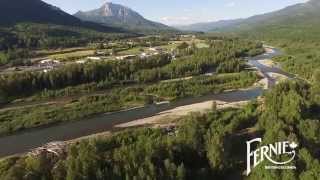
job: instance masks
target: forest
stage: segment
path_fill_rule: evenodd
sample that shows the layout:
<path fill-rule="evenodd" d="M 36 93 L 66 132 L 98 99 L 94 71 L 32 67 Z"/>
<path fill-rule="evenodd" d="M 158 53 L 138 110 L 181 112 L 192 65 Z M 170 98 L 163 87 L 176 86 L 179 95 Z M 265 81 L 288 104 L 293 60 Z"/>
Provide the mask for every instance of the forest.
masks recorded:
<path fill-rule="evenodd" d="M 318 74 L 314 76 L 316 83 L 312 86 L 300 81 L 286 82 L 280 84 L 265 94 L 264 104 L 253 102 L 243 108 L 218 110 L 214 106 L 210 112 L 204 114 L 194 113 L 182 118 L 174 130 L 141 128 L 120 132 L 110 136 L 93 138 L 82 141 L 69 147 L 67 152 L 64 156 L 56 157 L 46 155 L 34 156 L 12 157 L 0 162 L 0 179 L 45 179 L 66 180 L 125 179 L 224 179 L 267 179 L 314 180 L 318 179 L 320 173 L 319 152 L 320 139 L 319 132 L 319 107 L 320 87 Z M 263 137 L 263 145 L 277 141 L 286 140 L 294 141 L 299 144 L 298 157 L 291 163 L 299 168 L 293 171 L 289 170 L 264 170 L 264 163 L 258 166 L 249 177 L 243 175 L 245 168 L 245 139 L 256 137 Z"/>
<path fill-rule="evenodd" d="M 248 52 L 252 49 L 262 49 L 262 44 L 257 42 L 237 40 L 230 39 L 222 42 L 216 42 L 212 43 L 211 48 L 197 49 L 189 56 L 183 56 L 178 59 L 173 61 L 169 55 L 161 55 L 144 59 L 138 59 L 131 61 L 115 61 L 81 64 L 74 64 L 65 66 L 47 73 L 43 72 L 28 72 L 16 73 L 5 75 L 0 75 L 0 99 L 4 102 L 17 98 L 31 95 L 44 90 L 54 90 L 87 83 L 104 81 L 111 85 L 115 83 L 127 83 L 125 82 L 147 83 L 155 82 L 162 80 L 178 78 L 203 74 L 209 72 L 226 73 L 239 72 L 245 68 L 245 61 L 240 61 L 243 57 L 248 56 Z"/>
<path fill-rule="evenodd" d="M 178 58 L 173 60 L 170 55 L 166 54 L 154 56 L 147 58 L 139 58 L 128 61 L 111 61 L 80 64 L 72 64 L 47 72 L 22 72 L 0 75 L 0 98 L 3 108 L 0 112 L 0 134 L 6 134 L 46 125 L 51 125 L 56 123 L 73 121 L 91 117 L 95 115 L 107 112 L 113 112 L 130 108 L 144 106 L 163 101 L 173 101 L 188 97 L 199 97 L 205 95 L 214 94 L 229 90 L 250 87 L 261 78 L 253 71 L 247 70 L 244 59 L 251 50 L 262 51 L 262 43 L 237 39 L 226 39 L 222 41 L 209 41 L 211 48 L 180 48 Z M 24 102 L 30 106 L 24 106 Z"/>
<path fill-rule="evenodd" d="M 26 53 L 36 49 L 52 49 L 74 47 L 85 46 L 91 42 L 96 42 L 107 41 L 129 37 L 133 37 L 137 35 L 125 33 L 113 33 L 99 32 L 97 31 L 79 27 L 74 27 L 59 25 L 44 24 L 30 23 L 19 23 L 14 26 L 10 27 L 0 27 L 0 65 L 2 65 L 10 63 L 14 63 L 23 59 L 30 58 L 34 56 L 32 55 L 34 54 Z"/>
<path fill-rule="evenodd" d="M 286 21 L 280 24 L 265 26 L 257 27 L 254 31 L 240 32 L 241 36 L 254 39 L 258 39 L 262 40 L 279 48 L 284 52 L 283 55 L 274 58 L 275 61 L 279 62 L 284 69 L 289 72 L 297 75 L 310 81 L 314 72 L 319 68 L 320 64 L 320 54 L 319 52 L 320 46 L 319 42 L 320 38 L 319 32 L 320 28 L 318 21 L 318 15 L 316 16 L 312 16 L 313 18 L 308 19 L 300 18 L 290 18 L 289 16 L 290 21 Z M 315 1 L 317 4 L 317 0 Z M 298 23 L 295 21 L 299 21 Z"/>
<path fill-rule="evenodd" d="M 227 74 L 222 74 L 218 76 L 209 77 L 203 76 L 184 81 L 177 81 L 154 84 L 155 85 L 144 85 L 142 84 L 133 86 L 112 88 L 106 92 L 99 92 L 79 97 L 73 98 L 69 101 L 65 100 L 59 103 L 47 104 L 42 104 L 29 107 L 9 109 L 0 111 L 0 134 L 6 134 L 31 128 L 63 122 L 74 121 L 92 117 L 97 114 L 108 112 L 114 112 L 139 106 L 143 106 L 158 102 L 165 100 L 176 100 L 188 97 L 199 97 L 204 95 L 220 93 L 225 90 L 243 88 L 250 86 L 256 82 L 258 78 L 254 72 L 241 72 L 243 73 Z M 45 97 L 52 93 L 48 92 Z M 69 92 L 66 97 L 71 96 Z"/>

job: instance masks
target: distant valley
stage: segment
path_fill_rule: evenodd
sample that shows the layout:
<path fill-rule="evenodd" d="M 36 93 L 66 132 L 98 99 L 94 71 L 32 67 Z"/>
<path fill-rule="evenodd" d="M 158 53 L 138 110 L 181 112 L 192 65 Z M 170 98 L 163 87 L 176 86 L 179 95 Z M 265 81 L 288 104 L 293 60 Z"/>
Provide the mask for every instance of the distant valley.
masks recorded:
<path fill-rule="evenodd" d="M 177 26 L 175 27 L 181 30 L 191 31 L 214 32 L 228 32 L 242 31 L 253 30 L 256 28 L 270 27 L 281 26 L 282 28 L 289 27 L 296 27 L 305 28 L 319 23 L 320 13 L 319 9 L 320 7 L 320 0 L 311 0 L 311 1 L 287 7 L 278 11 L 268 13 L 260 15 L 253 16 L 246 19 L 225 20 L 217 21 L 218 22 L 200 23 L 182 26 Z"/>
<path fill-rule="evenodd" d="M 205 20 L 222 8 L 225 17 L 239 13 L 236 17 L 243 17 L 247 4 L 237 4 L 237 12 L 218 1 L 171 1 L 167 3 L 147 0 L 131 1 L 117 1 L 141 10 L 141 14 L 125 6 L 113 3 L 95 4 L 100 1 L 76 0 L 0 0 L 0 180 L 147 180 L 241 179 L 256 180 L 268 179 L 277 180 L 319 180 L 320 173 L 320 0 L 314 0 L 290 6 L 293 2 L 270 0 L 266 3 L 275 7 L 288 7 L 281 10 L 243 19 L 225 20 L 209 23 L 200 23 L 187 26 L 172 27 L 144 18 L 153 17 L 169 24 L 176 22 L 195 22 L 191 17 Z M 249 1 L 258 12 L 264 12 L 261 1 Z M 81 9 L 91 9 L 101 7 L 90 11 L 77 11 Z M 257 159 L 262 164 L 254 168 Z M 208 9 L 208 14 L 202 13 L 202 9 Z M 195 5 L 199 9 L 186 9 Z M 273 149 L 282 149 L 283 153 L 277 152 Z M 250 148 L 246 142 L 254 142 Z M 59 8 L 45 2 L 57 4 Z M 260 153 L 264 155 L 271 155 L 265 159 Z M 186 16 L 177 18 L 180 13 Z M 271 165 L 272 169 L 264 168 Z"/>

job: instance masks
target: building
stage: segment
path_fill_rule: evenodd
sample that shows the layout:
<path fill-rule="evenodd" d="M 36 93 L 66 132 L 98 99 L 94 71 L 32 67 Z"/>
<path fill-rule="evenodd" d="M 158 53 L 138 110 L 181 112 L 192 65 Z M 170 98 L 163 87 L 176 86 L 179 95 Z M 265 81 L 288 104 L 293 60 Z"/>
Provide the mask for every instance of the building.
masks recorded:
<path fill-rule="evenodd" d="M 92 60 L 101 60 L 101 57 L 87 57 L 87 59 Z"/>
<path fill-rule="evenodd" d="M 97 50 L 95 53 L 97 54 L 95 55 L 106 55 L 106 52 Z"/>
<path fill-rule="evenodd" d="M 46 59 L 39 62 L 41 63 L 39 64 L 44 65 L 49 65 L 60 64 L 60 61 L 56 60 L 48 59 Z"/>
<path fill-rule="evenodd" d="M 140 58 L 147 58 L 153 55 L 153 54 L 143 52 L 142 54 L 141 52 Z"/>
<path fill-rule="evenodd" d="M 79 60 L 75 62 L 78 64 L 83 64 L 87 62 L 87 60 Z"/>
<path fill-rule="evenodd" d="M 45 59 L 45 60 L 40 61 L 39 65 L 38 63 L 39 68 L 44 68 L 45 70 L 49 70 L 54 69 L 54 68 L 59 66 L 61 64 L 60 61 L 56 60 L 49 59 Z"/>
<path fill-rule="evenodd" d="M 137 55 L 125 55 L 121 56 L 117 56 L 116 59 L 118 60 L 122 60 L 131 59 L 137 57 Z"/>
<path fill-rule="evenodd" d="M 161 52 L 163 49 L 160 47 L 150 47 L 149 50 L 152 51 Z"/>

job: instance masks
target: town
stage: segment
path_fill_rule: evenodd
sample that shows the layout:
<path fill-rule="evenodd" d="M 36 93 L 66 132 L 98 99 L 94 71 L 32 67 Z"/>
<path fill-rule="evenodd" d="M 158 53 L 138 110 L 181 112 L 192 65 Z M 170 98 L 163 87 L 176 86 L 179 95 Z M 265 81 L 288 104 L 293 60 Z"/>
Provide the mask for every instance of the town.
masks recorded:
<path fill-rule="evenodd" d="M 153 35 L 127 39 L 122 39 L 106 42 L 92 43 L 85 47 L 71 48 L 52 50 L 39 50 L 32 53 L 34 57 L 24 58 L 20 60 L 22 65 L 13 64 L 6 68 L 2 67 L 0 70 L 0 74 L 3 74 L 15 72 L 38 71 L 46 72 L 63 66 L 76 63 L 77 64 L 81 64 L 93 62 L 110 61 L 129 61 L 135 59 L 142 59 L 162 54 L 166 54 L 170 55 L 172 60 L 176 60 L 179 49 L 181 50 L 192 46 L 196 46 L 202 48 L 208 46 L 205 41 L 206 40 L 197 39 L 195 35 L 191 34 L 186 34 L 184 35 L 172 35 L 171 37 L 158 35 L 152 36 Z"/>
<path fill-rule="evenodd" d="M 320 174 L 320 13 L 320 0 L 270 0 L 265 2 L 250 0 L 197 1 L 191 0 L 179 1 L 165 0 L 159 1 L 141 0 L 137 1 L 115 0 L 104 2 L 99 0 L 0 0 L 0 180 L 214 180 L 319 180 Z"/>

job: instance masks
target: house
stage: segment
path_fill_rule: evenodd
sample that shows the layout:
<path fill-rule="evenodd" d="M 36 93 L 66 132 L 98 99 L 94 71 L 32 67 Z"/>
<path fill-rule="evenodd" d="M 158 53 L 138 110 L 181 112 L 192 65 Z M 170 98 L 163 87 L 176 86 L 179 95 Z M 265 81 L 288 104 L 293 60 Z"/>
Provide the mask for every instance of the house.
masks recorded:
<path fill-rule="evenodd" d="M 146 58 L 152 56 L 152 54 L 147 53 L 143 52 L 142 54 L 141 52 L 140 58 Z"/>
<path fill-rule="evenodd" d="M 40 60 L 40 64 L 58 64 L 61 62 L 57 60 L 47 59 L 46 59 L 41 61 Z"/>
<path fill-rule="evenodd" d="M 149 50 L 151 51 L 155 51 L 159 52 L 163 50 L 161 47 L 150 47 Z"/>
<path fill-rule="evenodd" d="M 191 38 L 195 39 L 197 37 L 194 35 L 190 34 L 186 34 L 184 35 L 180 35 L 181 38 Z"/>
<path fill-rule="evenodd" d="M 144 52 L 145 53 L 141 53 L 140 57 L 143 58 L 148 57 L 148 54 Z"/>
<path fill-rule="evenodd" d="M 43 72 L 46 73 L 47 73 L 53 69 L 43 69 Z"/>
<path fill-rule="evenodd" d="M 87 57 L 87 59 L 92 60 L 101 60 L 101 58 L 99 57 Z"/>
<path fill-rule="evenodd" d="M 103 51 L 99 51 L 99 50 L 95 52 L 97 56 L 98 55 L 103 55 L 107 54 Z"/>
<path fill-rule="evenodd" d="M 44 59 L 46 60 L 41 60 L 39 64 L 39 67 L 46 67 L 51 69 L 52 68 L 60 65 L 60 61 L 56 60 L 48 59 Z"/>
<path fill-rule="evenodd" d="M 136 57 L 136 55 L 126 55 L 122 56 L 117 56 L 116 59 L 118 60 L 122 60 L 131 59 Z"/>
<path fill-rule="evenodd" d="M 79 60 L 75 62 L 78 64 L 83 64 L 87 62 L 87 60 Z"/>

